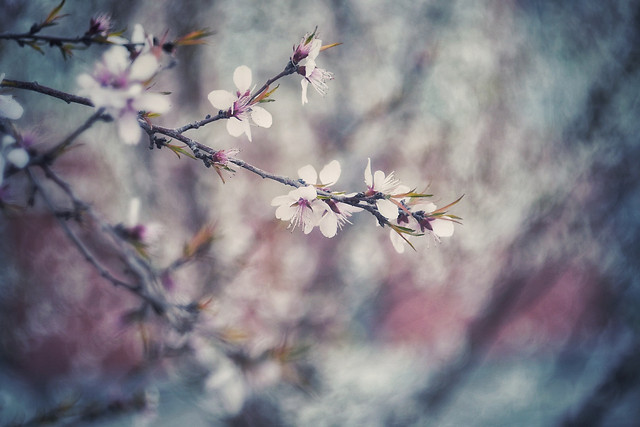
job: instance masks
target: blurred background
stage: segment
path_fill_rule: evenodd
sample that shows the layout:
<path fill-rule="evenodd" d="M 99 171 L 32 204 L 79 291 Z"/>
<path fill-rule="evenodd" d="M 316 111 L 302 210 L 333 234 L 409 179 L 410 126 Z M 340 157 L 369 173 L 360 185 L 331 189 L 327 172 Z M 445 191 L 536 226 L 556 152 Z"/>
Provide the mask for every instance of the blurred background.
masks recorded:
<path fill-rule="evenodd" d="M 322 43 L 343 43 L 320 54 L 317 65 L 335 73 L 325 98 L 310 90 L 308 105 L 301 106 L 299 77 L 284 78 L 267 108 L 274 117 L 271 129 L 253 128 L 253 142 L 229 136 L 221 122 L 188 132 L 188 136 L 217 149 L 240 148 L 240 158 L 262 169 L 293 178 L 306 163 L 318 169 L 336 158 L 344 171 L 334 190 L 363 191 L 367 157 L 375 170 L 393 171 L 404 184 L 432 193 L 439 207 L 465 195 L 451 212 L 463 218 L 454 235 L 441 243 L 415 238 L 416 250 L 397 255 L 385 230 L 368 214 L 360 213 L 335 238 L 289 230 L 274 215 L 271 199 L 290 190 L 241 169 L 224 184 L 211 169 L 166 150 L 149 150 L 146 140 L 133 147 L 119 143 L 113 123 L 98 123 L 80 137 L 80 144 L 53 166 L 110 224 L 127 223 L 132 198 L 141 199 L 140 223 L 160 225 L 162 231 L 150 251 L 154 265 L 165 266 L 181 255 L 184 243 L 206 224 L 215 225 L 215 239 L 205 259 L 174 272 L 166 287 L 174 301 L 209 301 L 196 330 L 181 336 L 153 316 L 137 323 L 125 320 L 141 301 L 101 278 L 68 242 L 42 202 L 0 220 L 0 423 L 26 422 L 57 407 L 95 408 L 95 414 L 82 422 L 103 425 L 219 425 L 356 426 L 637 425 L 640 371 L 640 239 L 639 2 L 627 1 L 382 1 L 67 1 L 62 11 L 70 14 L 49 30 L 52 35 L 84 34 L 91 16 L 106 11 L 128 38 L 136 22 L 155 35 L 173 38 L 202 27 L 214 32 L 206 45 L 178 49 L 175 66 L 162 74 L 153 89 L 171 92 L 172 111 L 153 122 L 174 128 L 216 113 L 206 98 L 211 89 L 234 90 L 232 71 L 241 64 L 251 67 L 257 86 L 284 69 L 296 43 L 317 26 Z M 64 62 L 57 50 L 45 49 L 45 55 L 3 40 L 0 44 L 0 70 L 9 79 L 33 81 L 76 94 L 76 76 L 91 70 L 105 48 L 92 46 Z M 42 151 L 60 141 L 92 115 L 91 110 L 31 92 L 11 90 L 26 112 L 16 125 Z M 23 32 L 45 16 L 58 2 L 3 0 L 0 32 Z M 25 180 L 19 174 L 7 179 L 19 202 L 27 203 Z M 153 357 L 147 343 L 185 351 Z"/>

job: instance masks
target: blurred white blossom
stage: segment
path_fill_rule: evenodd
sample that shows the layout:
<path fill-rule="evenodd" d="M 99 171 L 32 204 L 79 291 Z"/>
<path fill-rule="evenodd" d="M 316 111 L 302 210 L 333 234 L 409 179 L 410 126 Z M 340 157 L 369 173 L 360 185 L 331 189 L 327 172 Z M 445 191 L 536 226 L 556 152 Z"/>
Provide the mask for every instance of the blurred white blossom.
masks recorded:
<path fill-rule="evenodd" d="M 22 115 L 24 110 L 22 106 L 9 95 L 0 95 L 0 118 L 4 117 L 11 120 L 15 120 L 19 119 Z M 0 84 L 4 79 L 5 73 L 1 73 L 0 76 Z"/>
<path fill-rule="evenodd" d="M 10 164 L 18 168 L 23 168 L 29 163 L 29 156 L 26 150 L 16 145 L 16 139 L 9 135 L 4 135 L 2 139 L 0 151 L 0 186 L 2 185 L 3 181 L 5 167 Z"/>
<path fill-rule="evenodd" d="M 156 73 L 159 67 L 158 61 L 152 53 L 144 53 L 131 60 L 127 48 L 120 46 L 113 46 L 104 53 L 101 61 L 97 63 L 92 74 L 83 74 L 78 77 L 77 81 L 80 88 L 79 95 L 88 96 L 96 108 L 102 108 L 116 120 L 120 137 L 126 144 L 135 144 L 140 140 L 141 129 L 138 123 L 138 113 L 142 111 L 158 113 L 168 112 L 170 105 L 167 97 L 157 93 L 148 92 L 145 88 L 148 82 Z"/>

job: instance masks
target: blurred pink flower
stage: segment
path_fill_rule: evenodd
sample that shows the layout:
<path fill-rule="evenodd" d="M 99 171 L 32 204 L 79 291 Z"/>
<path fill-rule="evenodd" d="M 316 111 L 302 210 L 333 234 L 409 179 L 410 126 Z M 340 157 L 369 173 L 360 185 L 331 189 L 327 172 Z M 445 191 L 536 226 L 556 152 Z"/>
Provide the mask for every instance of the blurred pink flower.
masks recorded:
<path fill-rule="evenodd" d="M 106 13 L 100 13 L 90 19 L 90 25 L 89 30 L 85 33 L 88 35 L 99 35 L 106 38 L 109 34 L 112 28 L 112 23 L 110 15 Z"/>
<path fill-rule="evenodd" d="M 252 73 L 249 67 L 243 65 L 236 68 L 233 75 L 233 80 L 238 90 L 235 95 L 225 90 L 216 90 L 212 91 L 208 94 L 208 98 L 213 107 L 228 112 L 229 118 L 226 126 L 228 133 L 232 136 L 237 137 L 244 133 L 252 141 L 250 119 L 257 125 L 261 127 L 268 128 L 272 126 L 272 117 L 270 113 L 263 108 L 256 105 L 259 102 L 258 97 L 252 100 L 251 97 L 251 91 Z"/>
<path fill-rule="evenodd" d="M 116 120 L 120 137 L 126 144 L 136 144 L 139 140 L 141 131 L 138 121 L 138 112 L 142 111 L 158 113 L 165 113 L 170 109 L 169 100 L 163 95 L 146 91 L 145 86 L 158 70 L 158 62 L 155 56 L 151 54 L 144 54 L 131 61 L 127 49 L 121 46 L 113 46 L 103 54 L 102 61 L 97 64 L 92 74 L 83 74 L 78 77 L 77 81 L 80 88 L 79 94 L 88 97 L 92 101 L 96 108 L 102 108 Z"/>

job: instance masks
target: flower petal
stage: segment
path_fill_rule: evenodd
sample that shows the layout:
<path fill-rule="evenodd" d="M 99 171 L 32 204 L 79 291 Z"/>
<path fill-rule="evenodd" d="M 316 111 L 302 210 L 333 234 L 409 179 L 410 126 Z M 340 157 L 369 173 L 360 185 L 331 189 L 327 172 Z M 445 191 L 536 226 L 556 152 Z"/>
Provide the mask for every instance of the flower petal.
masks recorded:
<path fill-rule="evenodd" d="M 81 87 L 80 91 L 82 94 L 89 93 L 91 89 L 92 89 L 98 86 L 97 82 L 94 79 L 91 75 L 85 73 L 79 75 L 76 80 L 77 84 Z"/>
<path fill-rule="evenodd" d="M 392 229 L 390 232 L 390 239 L 396 252 L 400 254 L 404 253 L 405 249 L 405 244 L 404 240 L 400 235 L 399 233 Z"/>
<path fill-rule="evenodd" d="M 308 208 L 303 208 L 301 215 L 301 220 L 303 224 L 304 228 L 303 230 L 305 234 L 309 234 L 312 230 L 318 223 L 320 219 L 318 213 L 322 214 L 321 213 Z"/>
<path fill-rule="evenodd" d="M 316 199 L 317 197 L 317 192 L 315 187 L 311 185 L 306 185 L 308 186 L 298 188 L 298 193 L 300 197 L 306 199 L 304 200 L 312 201 Z"/>
<path fill-rule="evenodd" d="M 298 170 L 298 177 L 304 180 L 307 185 L 314 185 L 317 183 L 317 179 L 318 175 L 315 169 L 312 165 L 306 165 Z"/>
<path fill-rule="evenodd" d="M 137 81 L 145 81 L 149 79 L 155 74 L 158 69 L 158 62 L 154 55 L 150 54 L 138 56 L 131 66 L 130 72 L 129 76 L 130 80 Z"/>
<path fill-rule="evenodd" d="M 453 222 L 443 219 L 437 219 L 429 223 L 432 227 L 434 234 L 440 237 L 449 237 L 453 235 L 454 231 L 454 226 Z"/>
<path fill-rule="evenodd" d="M 265 128 L 270 128 L 272 124 L 272 115 L 268 111 L 261 107 L 255 106 L 252 107 L 251 116 L 252 120 L 259 126 Z"/>
<path fill-rule="evenodd" d="M 394 190 L 393 189 L 391 194 L 398 195 L 409 193 L 411 190 L 411 188 L 405 185 L 401 184 L 400 184 Z"/>
<path fill-rule="evenodd" d="M 18 168 L 23 168 L 28 164 L 29 160 L 29 156 L 26 150 L 19 148 L 14 148 L 6 155 L 6 159 Z"/>
<path fill-rule="evenodd" d="M 119 117 L 117 121 L 118 131 L 120 137 L 124 143 L 132 145 L 137 144 L 140 138 L 141 130 L 137 120 L 137 113 L 133 112 L 128 112 Z"/>
<path fill-rule="evenodd" d="M 12 144 L 16 143 L 16 140 L 12 135 L 6 134 L 2 137 L 0 148 L 5 148 Z M 1 156 L 0 156 L 1 159 L 3 157 Z"/>
<path fill-rule="evenodd" d="M 377 170 L 373 175 L 373 187 L 378 191 L 384 192 L 387 189 L 385 185 L 385 174 L 383 171 Z"/>
<path fill-rule="evenodd" d="M 11 120 L 15 120 L 19 119 L 22 115 L 24 111 L 22 106 L 9 95 L 0 95 L 0 117 L 4 117 Z"/>
<path fill-rule="evenodd" d="M 119 75 L 125 71 L 129 64 L 129 52 L 125 47 L 121 46 L 113 46 L 104 53 L 102 58 L 102 63 L 107 69 L 110 74 L 115 75 Z"/>
<path fill-rule="evenodd" d="M 297 206 L 293 206 L 289 202 L 280 205 L 276 210 L 275 215 L 278 219 L 285 221 L 289 221 L 296 214 L 297 210 Z"/>
<path fill-rule="evenodd" d="M 234 83 L 240 92 L 244 93 L 250 88 L 252 80 L 252 72 L 250 68 L 245 65 L 241 65 L 235 69 L 233 76 Z"/>
<path fill-rule="evenodd" d="M 305 77 L 309 78 L 312 74 L 316 68 L 316 64 L 314 60 L 308 58 L 305 63 Z"/>
<path fill-rule="evenodd" d="M 364 173 L 365 184 L 370 188 L 373 188 L 373 178 L 371 170 L 371 161 L 369 157 L 368 159 L 368 163 Z"/>
<path fill-rule="evenodd" d="M 336 160 L 334 160 L 329 163 L 321 170 L 319 175 L 320 179 L 320 183 L 324 186 L 330 186 L 335 184 L 338 180 L 341 174 L 341 164 Z"/>
<path fill-rule="evenodd" d="M 301 97 L 302 101 L 302 105 L 304 105 L 309 102 L 308 101 L 307 95 L 308 87 L 309 82 L 305 79 L 307 78 L 303 78 L 301 82 L 302 89 L 302 93 Z"/>
<path fill-rule="evenodd" d="M 281 195 L 274 198 L 273 198 L 271 202 L 271 206 L 277 206 L 290 202 L 292 199 L 287 195 Z"/>
<path fill-rule="evenodd" d="M 241 121 L 234 117 L 233 117 L 229 119 L 228 118 L 226 126 L 228 133 L 232 136 L 237 137 L 245 133 L 250 141 L 252 140 L 250 127 L 247 121 Z"/>
<path fill-rule="evenodd" d="M 138 23 L 134 24 L 134 29 L 132 33 L 131 39 L 131 43 L 139 44 L 143 44 L 145 41 L 145 34 L 144 29 L 142 25 Z"/>
<path fill-rule="evenodd" d="M 317 57 L 320 51 L 322 44 L 322 40 L 318 39 L 314 39 L 311 43 L 311 48 L 307 57 L 308 59 L 313 60 Z"/>
<path fill-rule="evenodd" d="M 135 109 L 139 111 L 144 111 L 156 113 L 160 114 L 165 113 L 170 110 L 170 103 L 168 97 L 158 93 L 154 93 L 146 92 L 135 100 L 134 105 Z"/>
<path fill-rule="evenodd" d="M 431 213 L 437 209 L 437 206 L 432 202 L 421 202 L 419 203 L 414 205 L 413 208 L 414 211 L 423 211 L 427 213 Z"/>
<path fill-rule="evenodd" d="M 226 110 L 230 108 L 238 97 L 229 92 L 225 90 L 215 90 L 208 93 L 208 98 L 209 102 L 214 106 L 212 107 L 222 110 Z"/>
<path fill-rule="evenodd" d="M 337 216 L 328 209 L 325 214 L 320 221 L 318 225 L 319 225 L 320 230 L 325 237 L 331 238 L 335 236 L 337 232 L 338 224 Z"/>
<path fill-rule="evenodd" d="M 390 220 L 395 220 L 398 216 L 398 207 L 394 203 L 387 199 L 376 200 L 376 204 L 379 212 L 385 217 Z"/>
<path fill-rule="evenodd" d="M 129 219 L 128 225 L 131 227 L 138 225 L 139 212 L 140 208 L 140 199 L 136 197 L 135 197 L 131 199 L 129 209 L 129 216 L 128 221 Z"/>

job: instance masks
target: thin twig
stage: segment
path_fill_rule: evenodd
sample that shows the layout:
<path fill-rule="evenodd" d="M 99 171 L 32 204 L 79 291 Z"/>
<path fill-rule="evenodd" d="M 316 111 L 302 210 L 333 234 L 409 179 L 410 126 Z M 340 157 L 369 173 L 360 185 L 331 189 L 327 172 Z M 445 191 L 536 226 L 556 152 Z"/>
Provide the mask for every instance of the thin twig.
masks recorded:
<path fill-rule="evenodd" d="M 190 123 L 179 128 L 175 129 L 176 133 L 181 134 L 188 130 L 193 129 L 197 129 L 207 124 L 227 117 L 226 112 L 220 111 L 217 115 L 213 116 L 207 116 L 205 119 L 191 123 Z"/>
<path fill-rule="evenodd" d="M 86 130 L 87 130 L 96 122 L 100 120 L 110 120 L 111 116 L 102 114 L 104 113 L 104 108 L 100 108 L 81 126 L 73 132 L 66 138 L 58 144 L 46 152 L 43 156 L 44 162 L 49 163 L 65 150 L 76 138 Z"/>
<path fill-rule="evenodd" d="M 212 148 L 200 143 L 181 134 L 175 129 L 171 129 L 158 126 L 152 126 L 145 122 L 141 124 L 143 128 L 152 138 L 154 133 L 159 133 L 178 140 L 185 143 L 192 151 L 196 157 L 206 161 L 213 164 L 213 155 L 217 152 Z M 378 221 L 381 225 L 389 225 L 388 219 L 381 214 L 373 204 L 375 200 L 384 197 L 382 194 L 368 197 L 360 193 L 354 196 L 348 197 L 323 190 L 317 188 L 317 193 L 322 196 L 343 203 L 364 209 L 376 217 Z M 264 179 L 268 179 L 297 188 L 307 185 L 302 179 L 294 180 L 290 178 L 270 173 L 237 158 L 229 158 L 229 162 L 234 164 L 259 176 Z M 203 151 L 208 154 L 202 154 Z"/>
<path fill-rule="evenodd" d="M 266 83 L 259 89 L 253 93 L 249 101 L 250 102 L 254 100 L 258 96 L 264 92 L 270 85 L 279 79 L 285 76 L 295 73 L 298 67 L 290 61 L 289 62 L 283 71 L 274 77 L 270 79 L 268 79 Z"/>
<path fill-rule="evenodd" d="M 280 183 L 298 188 L 304 185 L 304 181 L 300 180 L 293 180 L 287 177 L 280 176 L 269 173 L 246 162 L 242 160 L 236 158 L 232 158 L 228 161 L 251 172 L 265 179 L 269 179 Z"/>

